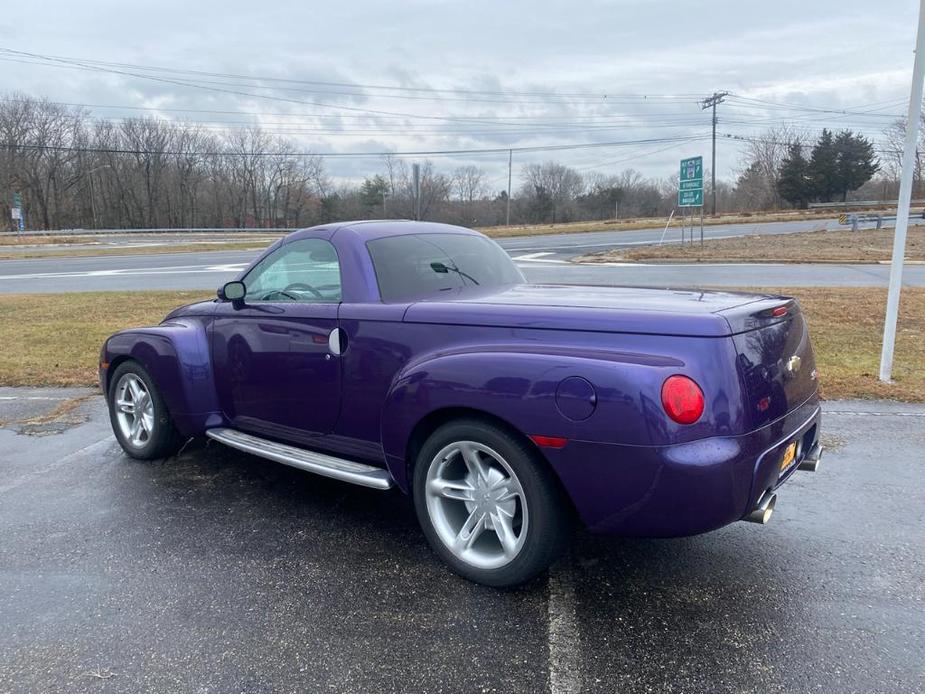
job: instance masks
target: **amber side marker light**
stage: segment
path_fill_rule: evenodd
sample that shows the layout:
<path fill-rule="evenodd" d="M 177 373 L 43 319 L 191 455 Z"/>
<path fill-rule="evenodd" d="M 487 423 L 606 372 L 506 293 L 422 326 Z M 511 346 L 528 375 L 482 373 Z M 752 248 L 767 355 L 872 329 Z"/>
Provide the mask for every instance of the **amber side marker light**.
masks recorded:
<path fill-rule="evenodd" d="M 698 384 L 689 377 L 681 375 L 673 375 L 666 379 L 662 387 L 661 394 L 663 408 L 671 419 L 680 424 L 693 424 L 702 416 L 704 409 L 704 395 Z"/>

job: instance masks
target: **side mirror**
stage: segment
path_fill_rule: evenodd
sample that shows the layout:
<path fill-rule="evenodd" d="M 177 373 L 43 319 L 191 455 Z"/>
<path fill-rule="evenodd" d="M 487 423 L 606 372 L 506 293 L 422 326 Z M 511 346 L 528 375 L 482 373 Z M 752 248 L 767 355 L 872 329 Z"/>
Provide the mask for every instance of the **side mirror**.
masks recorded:
<path fill-rule="evenodd" d="M 230 301 L 236 306 L 243 305 L 243 301 L 246 294 L 246 288 L 243 282 L 239 281 L 232 281 L 227 283 L 217 291 L 217 295 L 220 300 L 226 301 Z"/>

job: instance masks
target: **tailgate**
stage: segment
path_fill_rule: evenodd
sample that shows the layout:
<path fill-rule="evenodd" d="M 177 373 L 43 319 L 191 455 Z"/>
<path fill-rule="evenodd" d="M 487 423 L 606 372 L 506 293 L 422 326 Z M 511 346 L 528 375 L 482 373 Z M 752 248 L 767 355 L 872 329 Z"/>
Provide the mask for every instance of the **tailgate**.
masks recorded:
<path fill-rule="evenodd" d="M 757 427 L 783 416 L 803 403 L 815 392 L 818 383 L 814 356 L 806 323 L 796 300 L 782 298 L 759 300 L 751 304 L 722 312 L 730 323 L 738 356 L 738 370 L 746 392 L 746 402 L 750 412 L 749 421 Z"/>

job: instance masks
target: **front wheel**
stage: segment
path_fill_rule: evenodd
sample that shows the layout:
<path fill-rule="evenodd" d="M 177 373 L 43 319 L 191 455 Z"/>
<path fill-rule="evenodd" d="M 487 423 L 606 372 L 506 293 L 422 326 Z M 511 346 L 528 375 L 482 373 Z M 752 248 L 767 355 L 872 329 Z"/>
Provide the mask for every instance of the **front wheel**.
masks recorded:
<path fill-rule="evenodd" d="M 111 424 L 115 435 L 124 451 L 130 456 L 138 459 L 149 460 L 167 457 L 177 452 L 184 440 L 174 427 L 165 403 L 153 380 L 141 364 L 128 360 L 118 366 L 112 376 L 108 397 Z"/>
<path fill-rule="evenodd" d="M 431 546 L 454 571 L 475 582 L 497 587 L 510 587 L 526 582 L 549 567 L 564 549 L 569 529 L 569 518 L 561 490 L 545 463 L 527 442 L 492 424 L 476 420 L 461 420 L 442 425 L 426 442 L 419 453 L 414 470 L 414 502 L 419 521 Z"/>

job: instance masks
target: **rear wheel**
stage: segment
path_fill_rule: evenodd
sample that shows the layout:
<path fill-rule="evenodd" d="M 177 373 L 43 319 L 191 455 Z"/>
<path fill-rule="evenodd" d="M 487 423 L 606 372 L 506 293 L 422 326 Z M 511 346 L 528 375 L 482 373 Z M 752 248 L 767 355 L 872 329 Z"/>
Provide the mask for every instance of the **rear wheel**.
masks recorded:
<path fill-rule="evenodd" d="M 144 368 L 138 362 L 128 361 L 119 365 L 112 375 L 108 401 L 111 423 L 115 436 L 126 453 L 131 457 L 148 460 L 166 457 L 177 452 L 184 440 L 174 427 L 165 403 L 153 380 Z"/>
<path fill-rule="evenodd" d="M 526 442 L 495 425 L 477 420 L 461 420 L 441 426 L 425 443 L 418 456 L 414 472 L 414 500 L 419 521 L 431 546 L 454 571 L 471 580 L 496 587 L 509 587 L 525 582 L 545 570 L 563 551 L 569 530 L 569 520 L 561 490 L 542 459 Z"/>

